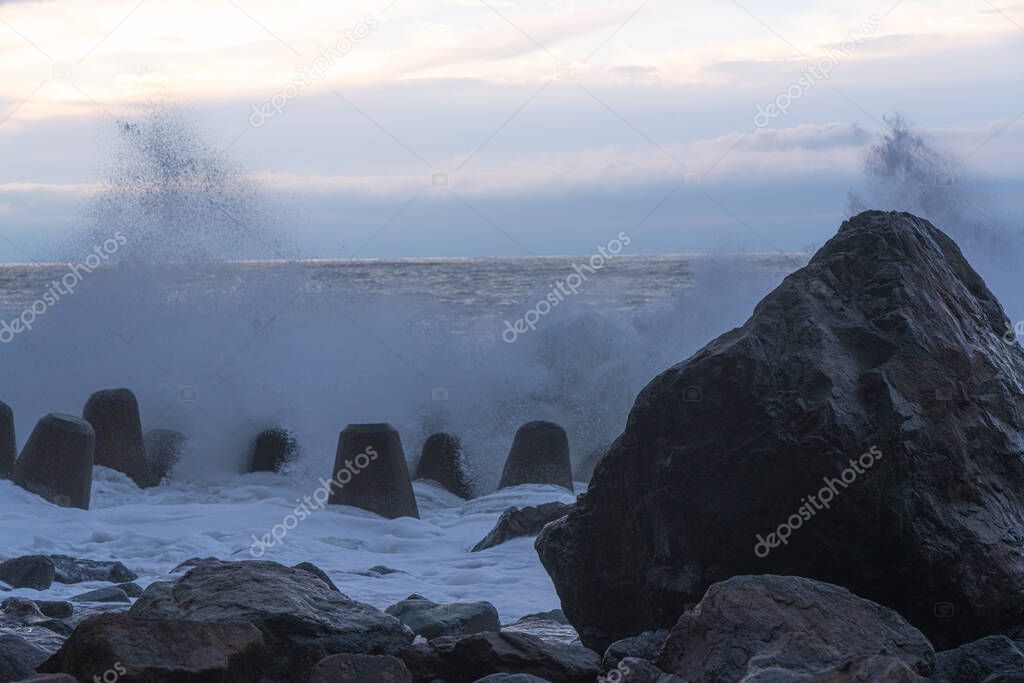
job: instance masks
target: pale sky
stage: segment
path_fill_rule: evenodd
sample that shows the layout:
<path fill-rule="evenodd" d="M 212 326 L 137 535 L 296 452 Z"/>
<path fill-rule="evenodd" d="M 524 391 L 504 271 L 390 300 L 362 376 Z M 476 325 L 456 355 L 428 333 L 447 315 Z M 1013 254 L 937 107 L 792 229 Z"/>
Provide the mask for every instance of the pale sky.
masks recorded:
<path fill-rule="evenodd" d="M 399 257 L 587 253 L 622 230 L 643 229 L 639 252 L 799 249 L 825 240 L 844 217 L 846 193 L 859 187 L 864 155 L 888 116 L 900 112 L 930 141 L 957 160 L 965 180 L 984 187 L 992 212 L 1020 216 L 1024 118 L 1024 6 L 1008 0 L 846 2 L 728 1 L 437 0 L 360 2 L 232 0 L 0 0 L 0 262 L 46 254 L 54 241 L 80 227 L 90 197 L 113 161 L 118 120 L 144 120 L 155 102 L 173 105 L 274 204 L 277 227 L 304 256 Z M 783 114 L 757 120 L 757 113 L 788 91 L 800 93 Z M 829 79 L 808 75 L 806 68 L 827 59 L 832 67 Z M 255 111 L 276 103 L 270 117 Z"/>

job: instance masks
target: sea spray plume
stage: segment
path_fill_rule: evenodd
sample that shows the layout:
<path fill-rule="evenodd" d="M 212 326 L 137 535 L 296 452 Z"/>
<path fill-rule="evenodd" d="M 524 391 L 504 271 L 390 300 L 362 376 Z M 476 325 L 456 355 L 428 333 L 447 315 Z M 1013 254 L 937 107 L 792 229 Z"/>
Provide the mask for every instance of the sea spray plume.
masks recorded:
<path fill-rule="evenodd" d="M 920 215 L 944 227 L 978 269 L 1001 301 L 1013 320 L 1024 319 L 1024 299 L 1019 292 L 1017 269 L 1024 254 L 1024 235 L 1020 226 L 1008 226 L 998 221 L 998 212 L 980 189 L 980 181 L 967 178 L 968 170 L 963 163 L 912 128 L 905 118 L 898 114 L 885 118 L 886 127 L 866 154 L 864 165 L 864 189 L 860 192 L 850 192 L 849 213 L 854 214 L 869 208 L 907 211 Z"/>
<path fill-rule="evenodd" d="M 260 187 L 242 173 L 222 150 L 209 143 L 183 111 L 168 105 L 152 105 L 142 117 L 118 121 L 115 149 L 87 215 L 90 227 L 86 234 L 93 243 L 120 229 L 128 237 L 131 247 L 117 256 L 119 261 L 168 262 L 193 262 L 264 258 L 285 258 L 293 256 L 268 229 L 272 213 Z"/>

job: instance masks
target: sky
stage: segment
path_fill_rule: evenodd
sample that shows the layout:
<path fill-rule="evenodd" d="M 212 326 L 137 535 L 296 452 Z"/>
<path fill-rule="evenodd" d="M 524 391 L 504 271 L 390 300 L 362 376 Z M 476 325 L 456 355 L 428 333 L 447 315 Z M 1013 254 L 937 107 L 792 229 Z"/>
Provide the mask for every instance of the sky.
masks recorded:
<path fill-rule="evenodd" d="M 119 122 L 152 122 L 153 111 L 172 111 L 233 178 L 257 188 L 272 226 L 301 257 L 352 258 L 589 254 L 625 230 L 635 253 L 804 250 L 825 242 L 848 214 L 848 194 L 859 191 L 866 152 L 895 113 L 954 161 L 957 180 L 981 191 L 990 216 L 1020 224 L 1024 124 L 1024 4 L 994 0 L 848 2 L 605 0 L 394 0 L 339 2 L 240 0 L 0 0 L 0 262 L 47 260 L 96 213 L 89 210 L 111 176 L 118 177 Z"/>

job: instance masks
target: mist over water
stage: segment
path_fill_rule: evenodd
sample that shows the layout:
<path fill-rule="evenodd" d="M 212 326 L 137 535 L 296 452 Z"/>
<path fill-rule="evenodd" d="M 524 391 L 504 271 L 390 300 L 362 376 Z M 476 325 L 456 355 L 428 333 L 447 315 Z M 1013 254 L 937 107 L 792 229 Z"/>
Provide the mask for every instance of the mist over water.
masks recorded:
<path fill-rule="evenodd" d="M 3 399 L 14 407 L 20 446 L 43 413 L 79 413 L 89 393 L 126 385 L 138 394 L 145 428 L 177 429 L 189 437 L 192 448 L 171 476 L 180 480 L 213 481 L 246 468 L 253 440 L 261 430 L 278 424 L 295 431 L 304 452 L 290 474 L 308 482 L 330 473 L 339 430 L 351 422 L 390 422 L 400 430 L 407 455 L 414 465 L 425 437 L 442 429 L 462 437 L 479 492 L 494 488 L 516 428 L 529 420 L 550 419 L 566 427 L 577 465 L 618 436 L 637 392 L 658 373 L 746 319 L 760 299 L 806 259 L 806 254 L 765 257 L 616 257 L 512 344 L 502 340 L 505 321 L 520 318 L 590 253 L 577 258 L 437 260 L 386 262 L 315 262 L 288 260 L 293 253 L 279 233 L 278 211 L 180 112 L 161 107 L 138 121 L 122 123 L 101 192 L 84 218 L 87 227 L 61 258 L 77 264 L 117 232 L 125 243 L 16 339 L 3 347 Z M 928 185 L 924 180 L 946 170 L 944 159 L 899 123 L 870 151 L 863 201 L 871 206 L 920 212 L 955 236 L 1010 309 L 1021 310 L 1006 280 L 1013 233 L 995 231 L 966 209 L 960 185 Z M 64 269 L 38 274 L 40 293 Z"/>

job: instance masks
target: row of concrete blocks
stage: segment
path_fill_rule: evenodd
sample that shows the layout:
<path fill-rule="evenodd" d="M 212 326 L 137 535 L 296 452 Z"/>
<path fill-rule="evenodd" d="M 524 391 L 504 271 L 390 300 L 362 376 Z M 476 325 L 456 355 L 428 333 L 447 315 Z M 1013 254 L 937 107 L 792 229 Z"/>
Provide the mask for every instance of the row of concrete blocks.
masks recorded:
<path fill-rule="evenodd" d="M 0 401 L 0 475 L 60 506 L 89 509 L 94 463 L 124 472 L 140 487 L 156 486 L 171 467 L 186 439 L 179 433 L 155 429 L 143 436 L 137 400 L 129 389 L 98 391 L 87 400 L 82 419 L 64 414 L 49 414 L 38 422 L 21 454 L 17 458 L 13 414 L 8 406 Z M 340 433 L 331 487 L 330 503 L 356 506 L 390 518 L 419 515 L 400 436 L 390 424 L 350 424 Z M 568 441 L 564 429 L 551 422 L 530 422 L 518 430 L 504 467 L 500 488 L 530 483 L 555 484 L 573 490 Z M 434 481 L 463 498 L 472 498 L 472 487 L 459 439 L 444 433 L 432 435 L 424 445 L 415 477 Z M 279 471 L 299 450 L 292 434 L 277 427 L 259 434 L 253 449 L 250 471 Z"/>

